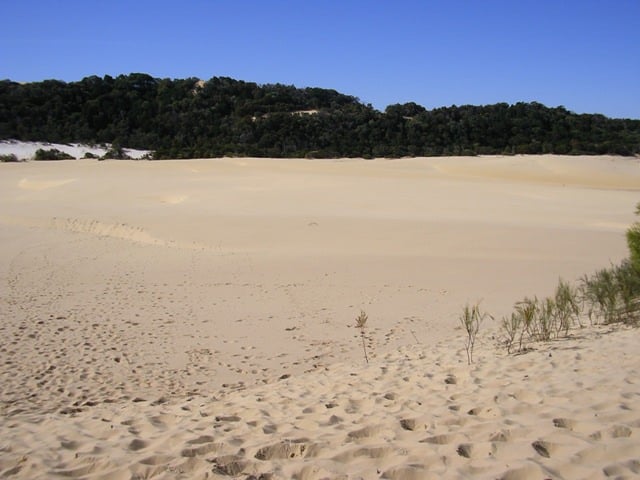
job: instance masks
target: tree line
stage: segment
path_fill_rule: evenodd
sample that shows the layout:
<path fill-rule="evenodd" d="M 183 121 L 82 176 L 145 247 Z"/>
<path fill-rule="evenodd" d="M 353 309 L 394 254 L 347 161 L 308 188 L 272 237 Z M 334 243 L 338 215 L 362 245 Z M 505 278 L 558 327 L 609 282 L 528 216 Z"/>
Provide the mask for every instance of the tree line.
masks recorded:
<path fill-rule="evenodd" d="M 451 106 L 429 110 L 415 103 L 390 105 L 382 112 L 352 96 L 321 88 L 300 88 L 279 84 L 262 85 L 223 77 L 214 77 L 209 80 L 155 78 L 146 74 L 134 73 L 115 77 L 91 76 L 76 82 L 52 80 L 22 84 L 8 80 L 0 80 L 0 139 L 65 143 L 111 144 L 115 146 L 153 150 L 155 158 L 187 158 L 233 156 L 324 158 L 329 157 L 387 157 L 498 154 L 607 154 L 630 155 L 640 154 L 640 119 L 611 119 L 599 114 L 576 114 L 560 106 L 552 108 L 536 103 Z"/>

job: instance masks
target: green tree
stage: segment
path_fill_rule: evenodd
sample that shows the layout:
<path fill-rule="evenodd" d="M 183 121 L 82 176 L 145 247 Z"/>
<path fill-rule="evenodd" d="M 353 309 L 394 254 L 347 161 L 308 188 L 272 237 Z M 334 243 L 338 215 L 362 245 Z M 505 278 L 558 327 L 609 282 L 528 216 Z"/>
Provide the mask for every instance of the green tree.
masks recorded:
<path fill-rule="evenodd" d="M 68 83 L 55 80 L 22 84 L 8 80 L 0 81 L 0 139 L 35 140 L 54 142 L 112 143 L 119 142 L 122 146 L 155 150 L 157 158 L 230 155 L 278 156 L 381 156 L 525 153 L 614 154 L 632 155 L 640 153 L 640 120 L 612 119 L 599 115 L 572 113 L 563 107 L 549 108 L 536 102 L 479 106 L 465 105 L 427 109 L 412 102 L 389 106 L 381 112 L 351 96 L 330 89 L 314 88 L 299 89 L 291 85 L 260 85 L 224 77 L 214 77 L 204 82 L 196 78 L 176 79 L 158 79 L 142 73 L 90 78 Z"/>

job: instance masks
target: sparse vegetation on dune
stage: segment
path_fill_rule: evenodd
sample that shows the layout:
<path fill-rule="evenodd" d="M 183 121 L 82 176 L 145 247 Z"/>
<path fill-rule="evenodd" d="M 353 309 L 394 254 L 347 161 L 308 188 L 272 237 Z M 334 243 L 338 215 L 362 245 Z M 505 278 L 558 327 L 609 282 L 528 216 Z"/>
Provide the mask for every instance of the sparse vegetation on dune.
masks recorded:
<path fill-rule="evenodd" d="M 627 243 L 629 248 L 630 254 L 630 261 L 634 268 L 638 271 L 640 271 L 640 222 L 634 222 L 634 224 L 627 230 L 626 235 Z M 635 211 L 636 215 L 640 215 L 640 203 L 637 203 Z"/>
<path fill-rule="evenodd" d="M 583 319 L 588 319 L 590 325 L 604 324 L 609 325 L 621 324 L 631 326 L 640 326 L 640 223 L 636 222 L 627 230 L 627 241 L 631 259 L 625 260 L 618 265 L 599 270 L 590 275 L 583 275 L 577 287 L 560 279 L 554 295 L 543 299 L 526 297 L 515 304 L 514 310 L 510 315 L 502 318 L 500 328 L 503 343 L 508 353 L 525 351 L 530 343 L 550 340 L 569 336 L 571 329 L 577 326 L 584 327 Z M 640 202 L 635 210 L 640 216 Z"/>
<path fill-rule="evenodd" d="M 126 154 L 122 148 L 118 147 L 113 147 L 107 151 L 100 159 L 104 160 L 108 159 L 121 160 L 126 160 L 131 158 Z"/>
<path fill-rule="evenodd" d="M 527 297 L 515 303 L 513 311 L 502 318 L 499 326 L 501 341 L 508 353 L 526 351 L 534 342 L 544 342 L 569 336 L 572 329 L 585 327 L 587 319 L 590 325 L 623 325 L 636 327 L 640 325 L 640 222 L 635 222 L 627 231 L 627 242 L 630 253 L 630 258 L 610 267 L 599 270 L 590 275 L 584 275 L 576 286 L 560 279 L 553 295 L 545 298 Z M 473 350 L 482 320 L 490 314 L 481 312 L 477 304 L 471 307 L 467 304 L 458 318 L 466 334 L 465 343 L 468 364 L 473 363 Z M 636 214 L 640 216 L 640 202 L 636 208 Z"/>

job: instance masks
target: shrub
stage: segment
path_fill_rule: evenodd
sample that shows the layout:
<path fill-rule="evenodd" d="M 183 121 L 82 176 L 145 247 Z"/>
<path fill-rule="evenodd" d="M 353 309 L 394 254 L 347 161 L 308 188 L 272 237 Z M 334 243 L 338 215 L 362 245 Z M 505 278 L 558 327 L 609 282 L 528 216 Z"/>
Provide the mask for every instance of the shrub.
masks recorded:
<path fill-rule="evenodd" d="M 122 147 L 114 145 L 100 158 L 104 159 L 127 160 L 131 158 L 127 155 Z"/>
<path fill-rule="evenodd" d="M 537 315 L 533 318 L 537 326 L 537 340 L 542 341 L 549 341 L 551 338 L 553 333 L 556 329 L 556 318 L 555 314 L 556 308 L 554 300 L 547 297 L 539 303 L 536 311 Z"/>
<path fill-rule="evenodd" d="M 521 351 L 525 334 L 531 339 L 537 339 L 538 335 L 538 331 L 537 318 L 539 306 L 537 297 L 530 299 L 527 297 L 522 301 L 515 304 L 515 312 L 520 318 L 521 332 L 519 342 Z"/>
<path fill-rule="evenodd" d="M 578 323 L 581 311 L 578 293 L 576 288 L 560 279 L 555 292 L 553 317 L 554 315 L 556 326 L 556 338 L 562 333 L 566 337 L 569 330 L 577 320 Z"/>
<path fill-rule="evenodd" d="M 4 154 L 0 155 L 0 162 L 4 163 L 8 163 L 19 162 L 19 160 L 15 154 Z"/>
<path fill-rule="evenodd" d="M 55 149 L 50 149 L 46 150 L 42 149 L 38 149 L 35 153 L 34 158 L 36 160 L 61 160 L 74 159 L 74 157 L 64 152 L 54 148 Z"/>
<path fill-rule="evenodd" d="M 616 320 L 629 325 L 635 325 L 638 321 L 638 314 L 640 310 L 640 271 L 635 268 L 631 261 L 625 261 L 614 269 L 614 276 L 618 291 L 617 300 L 617 305 Z"/>
<path fill-rule="evenodd" d="M 522 348 L 522 316 L 518 315 L 516 312 L 512 312 L 509 317 L 503 317 L 501 324 L 502 331 L 506 334 L 506 338 L 505 343 L 507 349 L 507 353 L 511 354 L 511 349 L 518 335 L 520 339 L 519 346 L 519 350 L 523 349 Z"/>
<path fill-rule="evenodd" d="M 618 287 L 614 273 L 614 268 L 598 270 L 590 276 L 584 276 L 581 280 L 580 290 L 585 303 L 588 305 L 588 313 L 592 324 L 596 315 L 596 324 L 598 319 L 602 319 L 605 324 L 616 323 Z"/>
<path fill-rule="evenodd" d="M 630 259 L 631 263 L 636 270 L 640 271 L 640 222 L 634 222 L 631 227 L 627 230 L 626 235 L 627 243 L 630 253 Z M 635 214 L 640 216 L 640 202 L 636 206 Z"/>
<path fill-rule="evenodd" d="M 473 363 L 473 351 L 477 336 L 481 324 L 488 315 L 486 312 L 481 312 L 478 302 L 476 304 L 470 307 L 467 303 L 464 308 L 463 311 L 459 318 L 461 324 L 467 334 L 466 338 L 465 347 L 467 355 L 468 364 Z"/>

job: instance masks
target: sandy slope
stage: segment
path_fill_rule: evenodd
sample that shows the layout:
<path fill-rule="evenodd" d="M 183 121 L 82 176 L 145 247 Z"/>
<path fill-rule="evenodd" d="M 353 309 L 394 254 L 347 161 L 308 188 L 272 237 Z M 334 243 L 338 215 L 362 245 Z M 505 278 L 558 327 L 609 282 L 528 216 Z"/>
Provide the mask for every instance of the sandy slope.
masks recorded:
<path fill-rule="evenodd" d="M 631 223 L 640 188 L 640 165 L 635 158 L 542 156 L 512 157 L 326 161 L 239 159 L 148 162 L 72 161 L 0 165 L 0 279 L 5 293 L 0 299 L 0 474 L 36 479 L 58 475 L 92 478 L 203 478 L 229 474 L 284 478 L 436 478 L 474 475 L 483 478 L 596 478 L 639 474 L 638 358 L 633 354 L 638 332 L 580 332 L 580 338 L 511 358 L 496 350 L 494 332 L 488 324 L 478 363 L 470 369 L 462 359 L 456 317 L 463 303 L 478 300 L 499 319 L 521 296 L 550 293 L 559 277 L 570 280 L 625 257 L 624 229 Z M 372 363 L 365 365 L 353 320 L 362 308 L 369 314 L 368 345 Z"/>
<path fill-rule="evenodd" d="M 0 428 L 2 454 L 0 467 L 5 475 L 23 478 L 229 478 L 322 478 L 409 479 L 468 478 L 543 479 L 630 478 L 640 474 L 640 413 L 638 409 L 640 362 L 634 353 L 638 331 L 607 332 L 597 330 L 586 337 L 547 346 L 526 355 L 508 357 L 495 353 L 487 343 L 471 368 L 461 361 L 461 352 L 447 344 L 406 346 L 365 366 L 339 364 L 261 387 L 231 393 L 185 396 L 163 404 L 164 400 L 102 403 L 74 415 L 22 415 L 7 417 Z"/>

